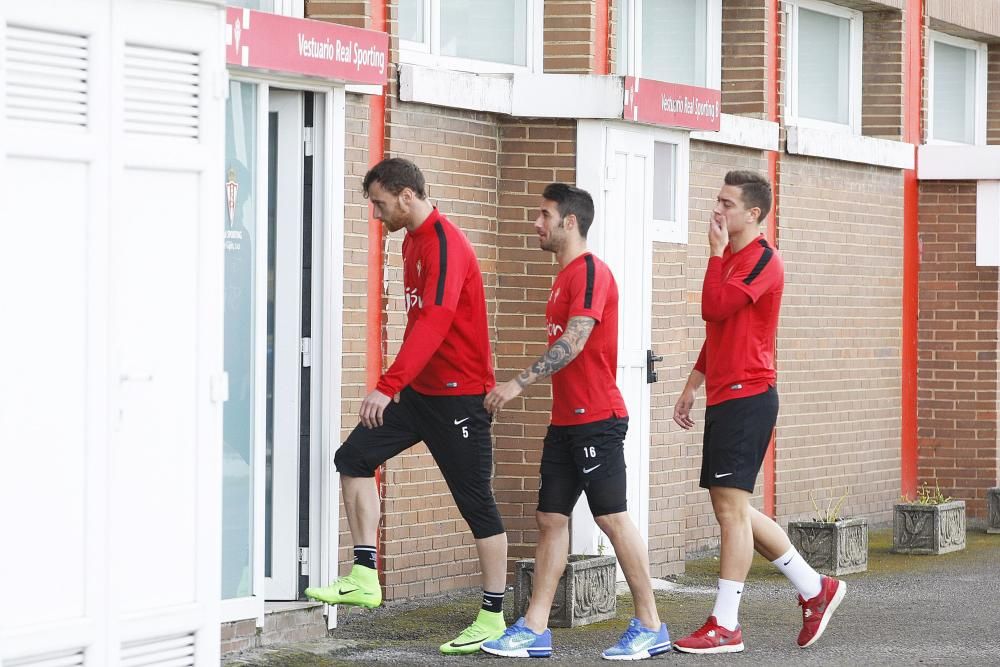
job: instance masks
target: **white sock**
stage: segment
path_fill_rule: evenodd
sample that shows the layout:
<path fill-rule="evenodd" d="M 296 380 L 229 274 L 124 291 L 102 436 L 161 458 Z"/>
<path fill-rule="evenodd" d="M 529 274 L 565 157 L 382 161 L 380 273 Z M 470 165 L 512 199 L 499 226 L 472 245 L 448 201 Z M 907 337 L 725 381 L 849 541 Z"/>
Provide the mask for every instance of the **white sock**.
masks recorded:
<path fill-rule="evenodd" d="M 793 584 L 803 599 L 808 600 L 819 594 L 822 588 L 821 576 L 804 560 L 794 547 L 791 547 L 788 552 L 772 562 Z"/>
<path fill-rule="evenodd" d="M 712 614 L 719 625 L 731 631 L 738 627 L 738 610 L 744 586 L 744 582 L 719 579 L 717 596 Z"/>

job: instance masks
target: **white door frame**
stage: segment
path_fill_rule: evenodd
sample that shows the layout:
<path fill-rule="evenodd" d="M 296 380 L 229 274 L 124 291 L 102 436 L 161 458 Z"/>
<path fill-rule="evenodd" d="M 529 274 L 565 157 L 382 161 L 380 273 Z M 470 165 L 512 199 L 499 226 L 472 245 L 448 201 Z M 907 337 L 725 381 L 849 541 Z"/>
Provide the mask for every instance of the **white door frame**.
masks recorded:
<path fill-rule="evenodd" d="M 340 481 L 333 462 L 341 437 L 341 400 L 343 308 L 343 258 L 346 95 L 344 86 L 292 76 L 270 75 L 231 67 L 228 72 L 231 79 L 257 85 L 257 145 L 267 147 L 267 116 L 270 88 L 314 92 L 322 101 L 322 113 L 314 116 L 315 135 L 322 138 L 321 144 L 313 144 L 319 159 L 314 161 L 313 214 L 313 323 L 319 334 L 313 338 L 311 390 L 311 433 L 319 436 L 318 447 L 311 448 L 310 473 L 310 557 L 308 566 L 310 585 L 321 585 L 336 576 L 339 566 L 339 509 Z M 263 626 L 265 610 L 263 517 L 265 486 L 265 396 L 259 390 L 255 398 L 254 465 L 254 542 L 252 546 L 253 577 L 252 596 L 222 601 L 222 622 L 256 618 L 258 626 Z M 266 387 L 266 321 L 258 316 L 255 334 L 255 387 Z M 266 196 L 267 184 L 266 150 L 257 150 L 257 197 Z M 267 230 L 267 206 L 257 206 L 256 234 L 258 239 L 265 239 Z M 259 313 L 266 313 L 266 285 L 257 280 L 254 309 Z M 256 267 L 267 267 L 266 244 L 257 243 Z M 335 607 L 327 607 L 328 628 L 336 627 Z"/>

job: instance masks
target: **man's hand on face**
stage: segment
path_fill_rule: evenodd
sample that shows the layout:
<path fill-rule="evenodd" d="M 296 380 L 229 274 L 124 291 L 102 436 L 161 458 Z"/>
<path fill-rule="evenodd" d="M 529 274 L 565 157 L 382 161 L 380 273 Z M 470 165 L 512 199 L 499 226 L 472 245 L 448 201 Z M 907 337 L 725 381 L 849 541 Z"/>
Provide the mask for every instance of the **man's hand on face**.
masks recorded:
<path fill-rule="evenodd" d="M 724 219 L 717 222 L 714 218 L 710 220 L 710 224 L 708 232 L 711 254 L 720 257 L 723 255 L 725 249 L 729 242 L 729 235 L 727 226 Z"/>

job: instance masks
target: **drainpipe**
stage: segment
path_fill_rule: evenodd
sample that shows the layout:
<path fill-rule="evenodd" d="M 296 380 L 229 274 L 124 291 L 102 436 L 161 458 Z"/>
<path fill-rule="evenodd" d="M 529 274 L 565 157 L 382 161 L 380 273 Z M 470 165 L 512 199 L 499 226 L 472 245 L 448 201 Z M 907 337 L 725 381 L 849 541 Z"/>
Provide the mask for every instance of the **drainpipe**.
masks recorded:
<path fill-rule="evenodd" d="M 595 47 L 593 73 L 601 75 L 609 74 L 609 0 L 596 0 L 595 7 L 595 30 L 594 41 Z"/>
<path fill-rule="evenodd" d="M 780 122 L 778 102 L 780 70 L 779 56 L 780 52 L 780 21 L 778 0 L 770 0 L 768 11 L 768 34 L 770 38 L 767 42 L 768 84 L 767 119 L 773 122 Z M 764 477 L 763 484 L 763 513 L 772 518 L 776 517 L 776 459 L 775 450 L 777 445 L 774 433 L 772 433 L 771 443 L 766 453 L 763 464 Z M 768 176 L 773 188 L 773 201 L 770 222 L 766 228 L 765 234 L 768 241 L 776 248 L 778 239 L 779 187 L 778 179 L 779 151 L 768 151 Z"/>
<path fill-rule="evenodd" d="M 368 228 L 366 330 L 367 334 L 366 359 L 366 385 L 369 393 L 377 384 L 382 371 L 384 358 L 383 309 L 384 232 L 380 221 L 369 215 Z M 369 96 L 369 167 L 374 166 L 384 158 L 385 122 L 385 86 L 381 95 Z M 389 0 L 372 0 L 371 5 L 371 30 L 386 32 L 386 5 Z M 384 466 L 380 466 L 374 474 L 380 502 L 380 516 L 384 515 Z M 377 568 L 381 580 L 384 568 L 381 522 L 376 536 Z"/>
<path fill-rule="evenodd" d="M 911 496 L 916 493 L 918 477 L 917 412 L 919 234 L 918 225 L 919 190 L 915 164 L 914 169 L 903 171 L 903 282 L 901 371 L 902 377 L 901 400 L 901 494 Z M 916 146 L 921 142 L 922 71 L 923 0 L 906 0 L 904 43 L 905 52 L 904 79 L 903 140 Z"/>

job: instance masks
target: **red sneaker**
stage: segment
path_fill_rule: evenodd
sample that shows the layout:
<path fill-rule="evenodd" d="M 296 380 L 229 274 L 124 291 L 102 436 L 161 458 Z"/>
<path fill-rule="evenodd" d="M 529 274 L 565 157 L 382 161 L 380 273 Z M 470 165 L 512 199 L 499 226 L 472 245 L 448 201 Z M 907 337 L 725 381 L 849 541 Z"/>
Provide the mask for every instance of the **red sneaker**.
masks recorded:
<path fill-rule="evenodd" d="M 816 642 L 823 633 L 831 617 L 845 596 L 846 590 L 846 583 L 828 576 L 822 576 L 821 592 L 813 598 L 805 600 L 799 595 L 798 602 L 803 609 L 803 626 L 798 636 L 797 643 L 801 648 L 805 648 Z"/>
<path fill-rule="evenodd" d="M 674 648 L 681 652 L 702 654 L 743 652 L 744 648 L 741 626 L 737 626 L 736 630 L 729 630 L 719 625 L 715 617 L 711 615 L 703 626 L 687 637 L 674 641 Z"/>

